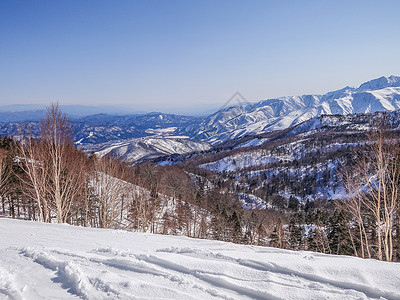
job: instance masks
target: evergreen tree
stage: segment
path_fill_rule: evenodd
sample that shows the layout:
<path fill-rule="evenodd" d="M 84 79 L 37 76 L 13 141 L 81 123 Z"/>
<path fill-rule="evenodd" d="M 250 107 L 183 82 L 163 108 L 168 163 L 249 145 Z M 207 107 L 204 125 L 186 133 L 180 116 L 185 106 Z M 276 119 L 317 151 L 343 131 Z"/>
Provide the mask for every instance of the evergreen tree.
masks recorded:
<path fill-rule="evenodd" d="M 277 222 L 274 226 L 274 228 L 270 236 L 270 246 L 278 248 L 285 248 L 286 246 L 286 242 L 285 233 L 283 228 L 281 219 L 279 218 Z"/>
<path fill-rule="evenodd" d="M 295 215 L 290 219 L 289 224 L 289 236 L 288 240 L 289 248 L 295 250 L 303 250 L 304 248 L 304 234 L 305 232 L 303 224 L 302 224 L 298 221 L 302 220 L 298 218 L 299 217 Z"/>
<path fill-rule="evenodd" d="M 228 217 L 228 222 L 230 229 L 230 237 L 231 241 L 238 243 L 242 242 L 243 238 L 240 216 L 239 215 L 235 210 L 229 218 Z"/>
<path fill-rule="evenodd" d="M 307 242 L 307 250 L 313 251 L 316 252 L 327 253 L 329 248 L 329 244 L 325 233 L 321 228 L 316 227 L 316 228 L 310 230 L 308 235 Z"/>
<path fill-rule="evenodd" d="M 333 254 L 353 255 L 353 249 L 351 238 L 349 232 L 349 218 L 344 211 L 335 210 L 333 216 L 329 219 L 328 228 L 328 234 L 329 246 Z"/>

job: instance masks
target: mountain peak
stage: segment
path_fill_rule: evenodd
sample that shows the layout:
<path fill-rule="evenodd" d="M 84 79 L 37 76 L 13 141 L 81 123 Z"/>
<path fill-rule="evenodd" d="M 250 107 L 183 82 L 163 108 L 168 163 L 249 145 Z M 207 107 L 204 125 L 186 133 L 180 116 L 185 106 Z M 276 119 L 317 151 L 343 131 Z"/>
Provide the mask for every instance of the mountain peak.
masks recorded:
<path fill-rule="evenodd" d="M 400 85 L 400 77 L 391 75 L 393 76 L 391 76 L 387 77 L 383 76 L 379 78 L 368 81 L 360 85 L 361 86 L 357 89 L 361 91 L 370 90 L 375 90 L 384 88 L 389 87 L 399 87 Z"/>

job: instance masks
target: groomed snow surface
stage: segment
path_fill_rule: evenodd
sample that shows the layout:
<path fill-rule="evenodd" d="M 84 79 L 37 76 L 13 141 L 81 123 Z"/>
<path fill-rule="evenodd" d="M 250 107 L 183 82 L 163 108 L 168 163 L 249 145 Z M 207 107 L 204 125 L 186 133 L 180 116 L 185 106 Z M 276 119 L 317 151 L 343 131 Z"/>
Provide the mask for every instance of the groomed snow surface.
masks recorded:
<path fill-rule="evenodd" d="M 352 257 L 327 255 L 309 252 L 295 252 L 271 248 L 241 245 L 207 240 L 191 239 L 182 237 L 154 235 L 113 230 L 95 229 L 8 219 L 0 219 L 0 299 L 208 299 L 400 299 L 400 264 L 380 262 L 375 260 L 364 260 Z"/>

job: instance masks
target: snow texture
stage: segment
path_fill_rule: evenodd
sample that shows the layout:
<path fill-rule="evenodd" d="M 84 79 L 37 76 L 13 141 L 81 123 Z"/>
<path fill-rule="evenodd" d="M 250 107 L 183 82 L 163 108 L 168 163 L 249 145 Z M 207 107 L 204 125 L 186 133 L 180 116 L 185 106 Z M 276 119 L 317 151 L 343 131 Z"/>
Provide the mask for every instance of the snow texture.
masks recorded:
<path fill-rule="evenodd" d="M 183 237 L 154 235 L 113 230 L 95 229 L 8 219 L 0 219 L 0 230 L 2 234 L 0 241 L 0 299 L 190 299 L 400 299 L 400 264 L 361 259 L 352 257 L 327 255 L 309 252 L 296 252 L 271 248 L 241 245 L 207 240 L 191 239 Z"/>

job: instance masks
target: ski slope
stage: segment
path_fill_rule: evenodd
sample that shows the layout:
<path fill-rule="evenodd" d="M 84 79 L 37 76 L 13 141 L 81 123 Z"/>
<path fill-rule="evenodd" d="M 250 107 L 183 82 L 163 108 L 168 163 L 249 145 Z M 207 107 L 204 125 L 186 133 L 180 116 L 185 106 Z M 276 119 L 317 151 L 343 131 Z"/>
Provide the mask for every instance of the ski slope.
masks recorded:
<path fill-rule="evenodd" d="M 0 219 L 0 299 L 203 299 L 400 299 L 400 264 L 358 259 L 353 257 L 326 255 L 308 252 L 295 252 L 271 248 L 241 245 L 207 240 L 191 239 L 183 237 L 154 235 L 113 230 L 95 229 L 8 219 Z"/>

